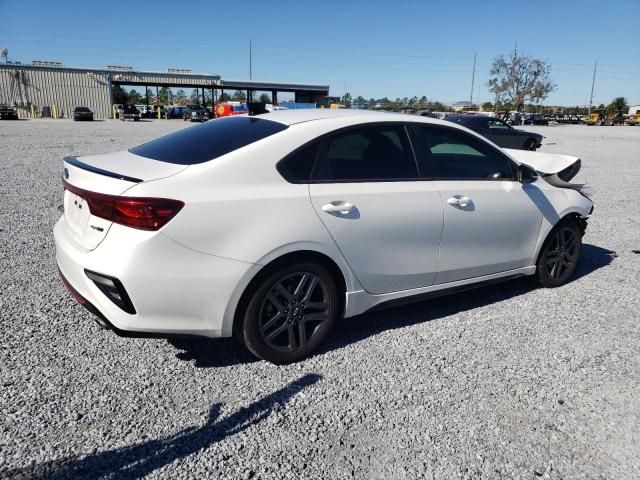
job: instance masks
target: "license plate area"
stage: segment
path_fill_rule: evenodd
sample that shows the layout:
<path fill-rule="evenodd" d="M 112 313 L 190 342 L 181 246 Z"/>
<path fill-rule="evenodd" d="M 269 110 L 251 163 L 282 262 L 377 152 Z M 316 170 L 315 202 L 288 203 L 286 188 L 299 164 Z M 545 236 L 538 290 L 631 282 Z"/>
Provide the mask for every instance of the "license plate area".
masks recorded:
<path fill-rule="evenodd" d="M 87 202 L 80 196 L 65 189 L 64 200 L 64 214 L 67 225 L 77 234 L 81 234 L 86 231 L 91 214 Z"/>

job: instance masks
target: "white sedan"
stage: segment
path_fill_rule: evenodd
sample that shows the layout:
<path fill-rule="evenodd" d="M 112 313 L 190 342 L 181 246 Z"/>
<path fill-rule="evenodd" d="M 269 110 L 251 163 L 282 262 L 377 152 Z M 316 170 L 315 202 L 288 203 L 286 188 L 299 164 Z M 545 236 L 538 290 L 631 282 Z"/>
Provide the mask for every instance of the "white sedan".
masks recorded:
<path fill-rule="evenodd" d="M 338 320 L 376 308 L 531 274 L 545 287 L 561 286 L 574 274 L 580 256 L 581 242 L 593 205 L 582 185 L 569 183 L 581 166 L 577 157 L 501 149 L 463 126 L 424 117 L 348 110 L 282 110 L 260 115 L 223 118 L 191 127 L 120 153 L 64 158 L 64 214 L 54 228 L 58 264 L 62 280 L 76 299 L 96 315 L 100 324 L 126 336 L 162 336 L 186 334 L 214 337 L 236 336 L 256 356 L 275 363 L 293 362 L 312 354 Z"/>

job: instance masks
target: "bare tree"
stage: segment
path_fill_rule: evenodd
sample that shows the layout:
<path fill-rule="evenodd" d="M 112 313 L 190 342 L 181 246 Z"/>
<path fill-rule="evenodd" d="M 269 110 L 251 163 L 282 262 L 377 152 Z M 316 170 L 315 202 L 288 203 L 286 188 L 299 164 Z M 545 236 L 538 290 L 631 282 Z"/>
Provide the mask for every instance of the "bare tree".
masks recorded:
<path fill-rule="evenodd" d="M 550 66 L 540 59 L 520 54 L 515 49 L 509 59 L 502 55 L 498 56 L 494 61 L 490 71 L 489 90 L 495 94 L 496 103 L 512 103 L 518 111 L 523 110 L 526 101 L 535 103 L 545 99 L 556 87 L 550 77 Z"/>

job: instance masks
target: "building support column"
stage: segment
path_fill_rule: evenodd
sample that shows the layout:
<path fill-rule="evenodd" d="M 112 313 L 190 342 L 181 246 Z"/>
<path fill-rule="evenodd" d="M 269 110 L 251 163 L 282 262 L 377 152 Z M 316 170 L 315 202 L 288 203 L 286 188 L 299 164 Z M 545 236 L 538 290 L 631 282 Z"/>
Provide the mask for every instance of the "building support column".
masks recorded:
<path fill-rule="evenodd" d="M 273 106 L 277 106 L 278 104 L 277 96 L 277 92 L 278 91 L 274 90 L 272 92 L 272 104 Z"/>

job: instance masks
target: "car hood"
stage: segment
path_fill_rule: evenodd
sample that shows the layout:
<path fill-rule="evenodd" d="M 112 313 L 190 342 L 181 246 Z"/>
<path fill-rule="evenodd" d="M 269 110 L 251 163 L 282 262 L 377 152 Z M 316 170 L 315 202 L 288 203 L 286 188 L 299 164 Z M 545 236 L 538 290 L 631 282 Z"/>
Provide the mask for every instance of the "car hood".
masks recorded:
<path fill-rule="evenodd" d="M 511 149 L 504 149 L 508 154 L 518 162 L 526 165 L 532 168 L 541 174 L 548 175 L 558 173 L 576 164 L 579 165 L 580 159 L 572 156 L 552 153 L 546 153 L 523 150 Z"/>

